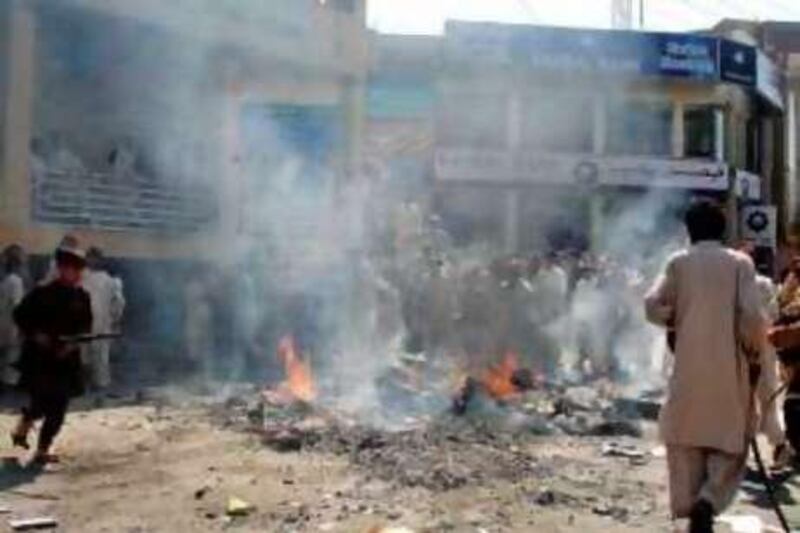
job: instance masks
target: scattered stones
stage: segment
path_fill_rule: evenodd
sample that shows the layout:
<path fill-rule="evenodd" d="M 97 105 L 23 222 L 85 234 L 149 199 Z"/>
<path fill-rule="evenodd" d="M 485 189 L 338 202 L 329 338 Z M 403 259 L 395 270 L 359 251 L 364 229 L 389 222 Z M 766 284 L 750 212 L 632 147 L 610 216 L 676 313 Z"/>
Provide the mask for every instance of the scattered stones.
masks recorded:
<path fill-rule="evenodd" d="M 586 411 L 596 411 L 602 409 L 599 392 L 595 388 L 587 387 L 572 387 L 565 390 L 558 400 L 556 401 L 557 411 L 568 415 L 575 412 Z"/>
<path fill-rule="evenodd" d="M 653 399 L 643 398 L 618 398 L 614 400 L 615 411 L 623 415 L 632 418 L 640 418 L 646 420 L 654 421 L 658 420 L 661 407 L 661 403 Z"/>
<path fill-rule="evenodd" d="M 266 445 L 280 452 L 287 452 L 298 451 L 303 447 L 304 435 L 299 429 L 291 427 L 279 427 L 281 428 L 267 429 L 263 432 L 263 440 Z"/>
<path fill-rule="evenodd" d="M 537 494 L 534 498 L 534 502 L 538 505 L 543 506 L 548 506 L 556 504 L 556 496 L 554 492 L 548 489 L 544 489 Z"/>
<path fill-rule="evenodd" d="M 606 504 L 599 504 L 592 509 L 593 513 L 602 516 L 607 516 L 621 522 L 627 521 L 629 517 L 629 511 L 625 508 L 616 505 Z"/>
<path fill-rule="evenodd" d="M 404 514 L 400 511 L 396 510 L 392 510 L 386 513 L 386 517 L 390 520 L 396 520 L 400 519 L 403 515 Z"/>
<path fill-rule="evenodd" d="M 606 437 L 617 437 L 624 436 L 636 438 L 641 438 L 643 435 L 643 430 L 640 424 L 632 420 L 610 418 L 590 427 L 586 435 Z"/>
<path fill-rule="evenodd" d="M 646 452 L 635 446 L 631 445 L 627 445 L 617 442 L 611 441 L 603 444 L 601 450 L 601 455 L 608 457 L 618 457 L 632 459 L 642 459 L 646 457 Z"/>
<path fill-rule="evenodd" d="M 345 457 L 361 476 L 352 488 L 324 494 L 321 489 L 312 513 L 306 506 L 285 504 L 274 520 L 287 531 L 336 530 L 354 520 L 381 520 L 395 522 L 409 515 L 404 501 L 378 499 L 363 490 L 367 486 L 380 486 L 382 491 L 412 488 L 411 493 L 444 492 L 475 487 L 501 509 L 484 508 L 485 518 L 459 520 L 458 527 L 430 510 L 425 531 L 450 531 L 468 523 L 474 530 L 491 526 L 503 529 L 513 518 L 509 511 L 516 501 L 494 490 L 503 484 L 514 484 L 527 503 L 541 507 L 559 506 L 558 512 L 581 508 L 623 522 L 645 515 L 639 491 L 626 486 L 622 492 L 605 491 L 613 468 L 619 469 L 619 461 L 597 461 L 597 440 L 562 438 L 566 449 L 542 453 L 531 434 L 639 438 L 642 434 L 641 417 L 629 415 L 612 397 L 614 390 L 600 387 L 544 388 L 540 386 L 507 403 L 498 403 L 487 397 L 472 397 L 462 417 L 447 413 L 431 418 L 418 417 L 413 424 L 394 431 L 360 425 L 345 415 L 307 405 L 271 405 L 262 401 L 260 410 L 250 402 L 230 402 L 233 417 L 249 429 L 258 431 L 263 443 L 277 451 L 330 454 Z M 651 460 L 652 456 L 624 438 L 604 442 L 599 451 L 605 457 L 626 459 L 635 464 Z M 291 487 L 299 483 L 297 472 L 280 470 L 276 481 Z M 581 454 L 590 461 L 578 465 L 573 454 Z"/>
<path fill-rule="evenodd" d="M 231 517 L 238 516 L 246 516 L 255 510 L 255 506 L 235 496 L 229 498 L 226 507 L 226 515 Z"/>

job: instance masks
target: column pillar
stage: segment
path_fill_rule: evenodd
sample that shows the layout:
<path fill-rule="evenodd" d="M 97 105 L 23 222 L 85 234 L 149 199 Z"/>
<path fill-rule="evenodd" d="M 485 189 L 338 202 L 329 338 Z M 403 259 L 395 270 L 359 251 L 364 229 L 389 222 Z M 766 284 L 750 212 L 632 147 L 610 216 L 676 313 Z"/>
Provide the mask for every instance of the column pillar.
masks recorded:
<path fill-rule="evenodd" d="M 725 117 L 723 109 L 714 109 L 714 155 L 716 161 L 721 162 L 725 160 Z"/>
<path fill-rule="evenodd" d="M 511 186 L 504 191 L 504 247 L 506 252 L 511 253 L 518 251 L 519 244 L 521 201 L 521 192 L 519 186 Z M 509 93 L 507 105 L 507 144 L 511 160 L 517 156 L 521 144 L 522 126 L 521 120 L 522 104 L 518 93 L 514 87 Z"/>
<path fill-rule="evenodd" d="M 684 112 L 684 104 L 681 102 L 675 102 L 673 106 L 671 140 L 671 154 L 673 158 L 683 158 L 685 155 L 685 141 Z"/>
<path fill-rule="evenodd" d="M 784 159 L 785 200 L 787 208 L 786 216 L 788 221 L 787 228 L 798 221 L 798 211 L 797 156 L 797 94 L 793 89 L 787 92 L 786 102 L 784 144 Z"/>
<path fill-rule="evenodd" d="M 592 127 L 593 137 L 593 155 L 598 156 L 604 155 L 606 151 L 607 123 L 607 111 L 605 103 L 605 99 L 601 96 L 596 96 L 593 101 L 593 107 L 592 111 L 593 115 Z"/>
<path fill-rule="evenodd" d="M 769 117 L 761 118 L 761 125 L 762 135 L 760 136 L 758 149 L 760 153 L 760 166 L 756 172 L 761 178 L 761 189 L 762 199 L 767 203 L 773 203 L 773 191 L 774 189 L 772 181 L 775 169 L 775 144 L 776 140 L 775 129 L 775 120 Z"/>
<path fill-rule="evenodd" d="M 519 190 L 515 188 L 509 188 L 504 191 L 504 209 L 505 213 L 504 242 L 504 247 L 506 252 L 511 253 L 518 251 L 519 243 L 519 232 L 520 226 L 519 222 L 521 207 L 521 195 Z"/>
<path fill-rule="evenodd" d="M 5 120 L 2 131 L 4 148 L 0 183 L 2 196 L 2 210 L 9 222 L 18 225 L 27 225 L 30 214 L 29 143 L 32 131 L 35 65 L 35 21 L 31 6 L 25 0 L 11 0 L 8 34 L 8 70 L 5 77 L 7 84 L 3 103 Z"/>

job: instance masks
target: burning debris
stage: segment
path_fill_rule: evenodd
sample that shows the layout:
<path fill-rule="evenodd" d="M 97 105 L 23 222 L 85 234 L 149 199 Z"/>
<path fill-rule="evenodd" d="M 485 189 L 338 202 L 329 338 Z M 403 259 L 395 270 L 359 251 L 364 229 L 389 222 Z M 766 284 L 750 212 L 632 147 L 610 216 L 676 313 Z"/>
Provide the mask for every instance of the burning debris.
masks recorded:
<path fill-rule="evenodd" d="M 317 396 L 316 385 L 312 375 L 310 363 L 302 359 L 298 351 L 296 343 L 292 336 L 285 336 L 280 340 L 278 348 L 278 358 L 284 368 L 286 380 L 275 388 L 264 391 L 266 402 L 277 405 L 288 405 L 296 402 L 305 403 L 311 403 Z"/>
<path fill-rule="evenodd" d="M 316 390 L 309 369 L 298 357 L 294 343 L 287 337 L 281 344 L 280 357 L 286 368 L 286 380 L 260 394 L 256 417 L 250 401 L 238 402 L 228 416 L 237 420 L 240 426 L 258 434 L 264 444 L 280 452 L 320 452 L 346 456 L 365 476 L 403 487 L 420 487 L 434 491 L 447 491 L 468 485 L 482 485 L 501 479 L 517 482 L 523 479 L 539 477 L 548 470 L 547 461 L 525 451 L 527 444 L 537 435 L 563 435 L 585 437 L 640 437 L 642 433 L 639 421 L 615 410 L 615 387 L 563 387 L 534 383 L 531 373 L 519 368 L 516 357 L 511 354 L 476 378 L 467 377 L 453 400 L 453 409 L 433 417 L 411 418 L 404 430 L 391 430 L 368 426 L 344 412 L 329 409 L 315 403 Z M 636 447 L 618 445 L 615 440 L 604 453 L 610 455 L 625 455 Z"/>

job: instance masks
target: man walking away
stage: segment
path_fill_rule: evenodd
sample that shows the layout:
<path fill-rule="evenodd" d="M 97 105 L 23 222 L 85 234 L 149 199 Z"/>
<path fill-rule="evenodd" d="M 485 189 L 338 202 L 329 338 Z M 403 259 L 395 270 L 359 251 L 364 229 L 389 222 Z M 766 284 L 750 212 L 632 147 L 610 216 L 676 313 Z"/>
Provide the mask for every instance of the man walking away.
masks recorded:
<path fill-rule="evenodd" d="M 92 334 L 110 334 L 120 320 L 124 305 L 124 297 L 121 292 L 121 284 L 106 271 L 105 260 L 102 250 L 93 246 L 86 254 L 87 266 L 83 276 L 82 287 L 88 292 L 91 302 L 93 321 Z M 89 371 L 91 389 L 97 392 L 106 391 L 111 384 L 111 373 L 109 356 L 111 347 L 111 340 L 99 340 L 83 346 L 84 363 Z"/>
<path fill-rule="evenodd" d="M 660 422 L 661 435 L 667 447 L 671 509 L 674 518 L 690 518 L 690 533 L 713 532 L 713 518 L 731 503 L 744 471 L 748 442 L 754 431 L 753 413 L 754 409 L 749 360 L 744 353 L 760 354 L 765 341 L 766 324 L 755 280 L 755 269 L 749 257 L 721 245 L 726 230 L 725 215 L 717 205 L 708 201 L 699 201 L 691 206 L 684 217 L 692 246 L 670 258 L 663 274 L 645 297 L 646 310 L 649 321 L 675 330 L 675 361 Z"/>
<path fill-rule="evenodd" d="M 55 256 L 58 275 L 54 281 L 36 288 L 24 298 L 13 314 L 23 340 L 22 352 L 19 364 L 21 388 L 29 393 L 30 400 L 11 436 L 14 445 L 28 448 L 27 436 L 36 420 L 43 419 L 34 461 L 41 464 L 58 460 L 49 453 L 53 441 L 63 425 L 70 398 L 83 392 L 82 372 L 79 347 L 68 341 L 69 337 L 90 333 L 92 326 L 91 305 L 89 295 L 80 286 L 81 278 L 85 263 L 85 255 L 81 249 L 61 245 L 57 250 Z"/>
<path fill-rule="evenodd" d="M 12 375 L 11 363 L 15 362 L 17 358 L 17 334 L 12 313 L 24 296 L 24 283 L 22 275 L 22 271 L 24 260 L 24 252 L 20 246 L 13 245 L 6 248 L 0 257 L 0 388 L 16 383 Z"/>

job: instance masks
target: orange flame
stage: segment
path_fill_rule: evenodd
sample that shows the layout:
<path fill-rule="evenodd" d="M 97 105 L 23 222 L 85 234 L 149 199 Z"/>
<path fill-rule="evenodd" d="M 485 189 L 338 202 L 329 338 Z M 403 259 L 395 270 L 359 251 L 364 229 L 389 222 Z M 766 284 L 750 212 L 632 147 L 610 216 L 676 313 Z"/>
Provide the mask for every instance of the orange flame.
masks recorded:
<path fill-rule="evenodd" d="M 501 399 L 511 396 L 519 392 L 518 388 L 513 384 L 512 379 L 514 374 L 519 368 L 518 357 L 514 352 L 508 351 L 500 363 L 486 370 L 481 377 L 480 381 L 487 393 L 494 398 Z"/>
<path fill-rule="evenodd" d="M 302 360 L 299 355 L 297 350 L 295 341 L 292 336 L 288 335 L 281 338 L 278 348 L 278 356 L 284 366 L 286 374 L 286 380 L 283 385 L 293 396 L 299 400 L 306 402 L 311 402 L 316 398 L 317 394 L 316 387 L 312 375 L 310 364 Z"/>

